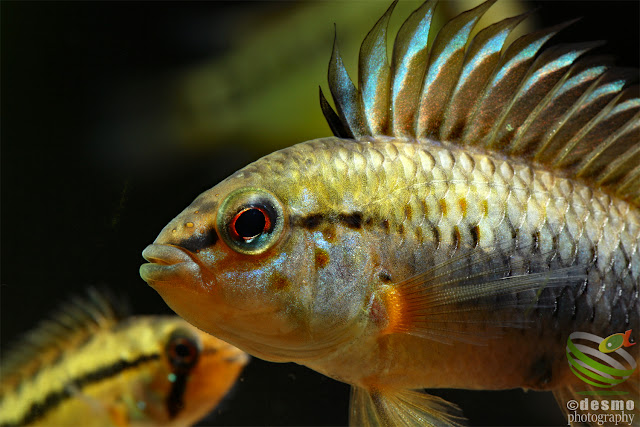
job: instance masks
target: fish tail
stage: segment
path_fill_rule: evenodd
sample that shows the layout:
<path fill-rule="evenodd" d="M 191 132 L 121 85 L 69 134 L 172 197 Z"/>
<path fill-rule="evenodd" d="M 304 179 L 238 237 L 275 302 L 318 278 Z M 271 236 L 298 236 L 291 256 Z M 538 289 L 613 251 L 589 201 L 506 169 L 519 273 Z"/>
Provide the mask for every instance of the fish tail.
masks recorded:
<path fill-rule="evenodd" d="M 351 393 L 349 425 L 369 426 L 463 426 L 465 421 L 458 407 L 440 398 L 419 391 L 390 389 L 386 390 L 369 389 L 353 386 Z"/>

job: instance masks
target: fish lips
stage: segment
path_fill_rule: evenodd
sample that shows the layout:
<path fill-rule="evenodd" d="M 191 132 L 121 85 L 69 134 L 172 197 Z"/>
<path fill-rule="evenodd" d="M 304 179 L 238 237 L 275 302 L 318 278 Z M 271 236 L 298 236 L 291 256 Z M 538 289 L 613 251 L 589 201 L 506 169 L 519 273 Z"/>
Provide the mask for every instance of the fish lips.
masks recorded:
<path fill-rule="evenodd" d="M 143 264 L 140 268 L 140 275 L 150 286 L 154 287 L 167 283 L 177 284 L 188 279 L 201 276 L 201 268 L 194 260 L 191 254 L 186 250 L 176 246 L 164 244 L 151 244 L 145 248 L 142 254 L 143 258 L 150 262 Z"/>

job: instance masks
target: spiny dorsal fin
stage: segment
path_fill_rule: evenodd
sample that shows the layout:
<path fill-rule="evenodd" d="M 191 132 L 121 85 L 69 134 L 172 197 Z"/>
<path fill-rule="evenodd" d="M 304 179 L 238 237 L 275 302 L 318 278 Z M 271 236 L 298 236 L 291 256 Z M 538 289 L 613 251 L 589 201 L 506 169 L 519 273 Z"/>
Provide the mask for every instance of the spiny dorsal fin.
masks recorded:
<path fill-rule="evenodd" d="M 46 319 L 40 322 L 37 327 L 26 333 L 21 339 L 2 360 L 1 368 L 3 380 L 9 382 L 18 378 L 31 375 L 40 367 L 55 360 L 66 350 L 87 339 L 97 331 L 111 328 L 129 315 L 129 306 L 106 289 L 88 288 L 85 295 L 72 297 L 69 301 L 63 304 Z"/>
<path fill-rule="evenodd" d="M 599 42 L 556 46 L 542 50 L 543 45 L 554 35 L 573 21 L 530 33 L 505 46 L 506 37 L 527 15 L 506 19 L 484 28 L 471 40 L 472 29 L 494 1 L 490 0 L 454 18 L 440 30 L 430 47 L 427 42 L 436 1 L 428 0 L 407 19 L 397 34 L 390 65 L 386 54 L 386 27 L 395 3 L 386 12 L 366 37 L 360 51 L 358 87 L 349 78 L 335 43 L 329 69 L 329 85 L 337 110 L 335 114 L 321 92 L 322 110 L 336 136 L 359 139 L 383 135 L 418 141 L 427 138 L 499 153 L 511 157 L 534 162 L 540 167 L 557 169 L 566 176 L 577 178 L 640 206 L 640 101 L 637 87 L 629 85 L 637 76 L 637 71 L 613 69 L 605 58 L 584 57 L 585 53 L 598 46 Z"/>

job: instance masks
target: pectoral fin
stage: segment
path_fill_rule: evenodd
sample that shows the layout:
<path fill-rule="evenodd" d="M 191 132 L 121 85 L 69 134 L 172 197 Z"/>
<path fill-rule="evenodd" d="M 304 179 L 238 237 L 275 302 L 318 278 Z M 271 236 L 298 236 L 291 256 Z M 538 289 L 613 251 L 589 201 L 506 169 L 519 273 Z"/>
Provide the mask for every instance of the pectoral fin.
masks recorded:
<path fill-rule="evenodd" d="M 552 309 L 553 303 L 551 288 L 576 286 L 586 278 L 584 268 L 574 267 L 550 269 L 543 266 L 532 272 L 525 259 L 513 260 L 502 255 L 508 248 L 506 243 L 493 249 L 478 249 L 462 250 L 454 256 L 417 275 L 393 284 L 381 293 L 388 317 L 388 325 L 383 333 L 404 333 L 422 337 L 449 344 L 455 341 L 484 345 L 487 339 L 498 337 L 504 328 L 523 328 L 529 326 L 536 317 L 529 314 L 538 309 Z"/>
<path fill-rule="evenodd" d="M 353 426 L 463 426 L 465 420 L 460 414 L 460 410 L 454 405 L 438 397 L 411 390 L 369 390 L 353 386 L 351 392 L 349 424 Z"/>

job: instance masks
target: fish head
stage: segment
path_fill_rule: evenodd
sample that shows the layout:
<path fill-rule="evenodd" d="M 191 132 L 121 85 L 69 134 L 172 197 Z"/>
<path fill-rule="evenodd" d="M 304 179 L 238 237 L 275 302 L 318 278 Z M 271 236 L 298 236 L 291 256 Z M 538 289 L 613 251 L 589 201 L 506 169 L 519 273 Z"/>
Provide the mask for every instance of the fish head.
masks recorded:
<path fill-rule="evenodd" d="M 192 425 L 202 418 L 217 405 L 232 387 L 249 359 L 248 355 L 239 349 L 200 330 L 177 316 L 151 316 L 140 318 L 144 325 L 136 332 L 135 341 L 153 341 L 154 354 L 158 356 L 157 363 L 149 364 L 144 374 L 139 375 L 138 382 L 130 382 L 128 390 L 135 398 L 129 400 L 135 404 L 129 411 L 133 420 L 138 418 L 152 420 L 154 424 L 171 425 Z"/>
<path fill-rule="evenodd" d="M 229 391 L 235 383 L 242 370 L 249 360 L 248 355 L 239 349 L 198 329 L 181 319 L 176 318 L 174 327 L 167 333 L 163 351 L 163 357 L 170 373 L 165 378 L 169 379 L 171 385 L 165 398 L 165 406 L 169 414 L 172 425 L 192 425 L 203 417 L 215 407 Z"/>
<path fill-rule="evenodd" d="M 345 338 L 357 320 L 364 297 L 362 293 L 345 291 L 353 288 L 352 275 L 344 274 L 343 268 L 354 269 L 346 257 L 334 257 L 335 262 L 319 273 L 317 265 L 318 246 L 327 242 L 317 242 L 313 231 L 296 226 L 296 222 L 314 208 L 304 195 L 309 189 L 291 177 L 300 173 L 300 164 L 292 159 L 282 162 L 267 156 L 233 175 L 202 194 L 164 228 L 153 243 L 144 250 L 143 257 L 150 262 L 141 267 L 141 277 L 157 291 L 174 311 L 194 325 L 258 357 L 273 361 L 287 361 L 316 356 Z M 280 173 L 274 173 L 275 164 L 280 166 Z M 347 245 L 334 245 L 344 251 Z"/>

